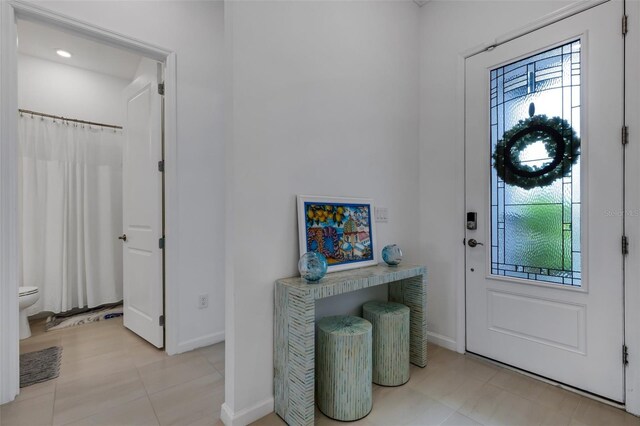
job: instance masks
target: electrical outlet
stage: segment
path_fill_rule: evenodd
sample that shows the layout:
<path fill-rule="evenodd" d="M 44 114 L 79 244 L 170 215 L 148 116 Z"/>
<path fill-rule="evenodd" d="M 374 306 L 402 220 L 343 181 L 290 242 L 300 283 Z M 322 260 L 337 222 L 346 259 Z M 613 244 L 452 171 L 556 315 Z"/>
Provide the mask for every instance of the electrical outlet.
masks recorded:
<path fill-rule="evenodd" d="M 387 223 L 389 220 L 389 215 L 388 208 L 384 207 L 376 207 L 375 210 L 375 221 L 378 223 Z"/>
<path fill-rule="evenodd" d="M 209 295 L 207 294 L 203 294 L 198 297 L 198 307 L 199 309 L 203 309 L 208 307 L 209 297 Z"/>

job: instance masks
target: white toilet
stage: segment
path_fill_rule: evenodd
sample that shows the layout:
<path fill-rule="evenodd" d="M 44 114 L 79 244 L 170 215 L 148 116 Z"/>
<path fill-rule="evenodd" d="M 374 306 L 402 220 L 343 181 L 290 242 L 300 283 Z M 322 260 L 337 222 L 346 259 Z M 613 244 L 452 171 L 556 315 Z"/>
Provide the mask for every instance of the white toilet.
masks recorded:
<path fill-rule="evenodd" d="M 19 287 L 19 310 L 20 322 L 19 327 L 20 339 L 25 339 L 31 336 L 31 332 L 28 320 L 26 309 L 38 301 L 39 297 L 38 287 Z"/>

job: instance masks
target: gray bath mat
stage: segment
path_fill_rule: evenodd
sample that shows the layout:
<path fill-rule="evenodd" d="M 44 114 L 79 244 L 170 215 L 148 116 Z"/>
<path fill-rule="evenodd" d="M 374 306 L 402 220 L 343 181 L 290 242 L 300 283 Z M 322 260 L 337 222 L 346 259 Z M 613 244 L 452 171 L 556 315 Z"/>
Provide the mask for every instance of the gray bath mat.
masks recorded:
<path fill-rule="evenodd" d="M 54 346 L 39 351 L 22 354 L 20 356 L 20 388 L 53 379 L 59 376 L 62 347 L 58 346 Z"/>

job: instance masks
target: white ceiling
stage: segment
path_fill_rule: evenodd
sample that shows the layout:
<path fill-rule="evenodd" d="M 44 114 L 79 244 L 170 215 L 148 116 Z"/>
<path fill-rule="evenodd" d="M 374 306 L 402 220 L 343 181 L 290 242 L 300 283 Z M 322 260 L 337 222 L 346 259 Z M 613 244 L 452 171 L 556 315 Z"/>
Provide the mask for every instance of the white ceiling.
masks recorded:
<path fill-rule="evenodd" d="M 133 80 L 141 57 L 128 51 L 119 49 L 48 26 L 27 21 L 19 20 L 17 25 L 18 29 L 18 51 L 24 54 L 109 75 L 128 80 Z M 66 59 L 56 54 L 56 49 L 62 49 L 71 53 L 73 57 Z"/>

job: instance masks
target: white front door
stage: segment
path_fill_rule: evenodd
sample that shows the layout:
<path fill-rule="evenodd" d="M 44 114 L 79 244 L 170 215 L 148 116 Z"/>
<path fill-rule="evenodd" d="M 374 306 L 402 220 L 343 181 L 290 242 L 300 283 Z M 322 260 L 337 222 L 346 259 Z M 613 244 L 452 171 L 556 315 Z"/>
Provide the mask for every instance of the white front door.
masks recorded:
<path fill-rule="evenodd" d="M 465 83 L 466 211 L 477 213 L 477 229 L 466 230 L 466 308 L 467 350 L 616 401 L 624 402 L 623 329 L 623 256 L 622 252 L 623 216 L 623 149 L 620 136 L 623 120 L 623 40 L 621 33 L 622 2 L 610 1 L 466 59 Z"/>
<path fill-rule="evenodd" d="M 137 334 L 157 347 L 164 347 L 163 326 L 161 319 L 163 315 L 163 251 L 160 246 L 160 241 L 163 237 L 162 206 L 162 175 L 159 171 L 159 163 L 162 159 L 162 135 L 161 128 L 162 100 L 158 90 L 158 77 L 154 72 L 148 72 L 138 77 L 125 91 L 126 112 L 125 137 L 123 160 L 123 244 L 124 325 Z"/>

